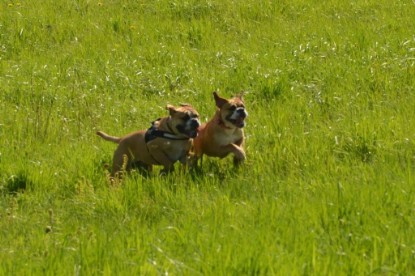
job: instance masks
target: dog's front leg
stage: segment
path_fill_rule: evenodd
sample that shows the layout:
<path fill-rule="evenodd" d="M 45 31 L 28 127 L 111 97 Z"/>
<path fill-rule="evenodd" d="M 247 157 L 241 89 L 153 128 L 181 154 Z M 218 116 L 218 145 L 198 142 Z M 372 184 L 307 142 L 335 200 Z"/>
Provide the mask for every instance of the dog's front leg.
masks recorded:
<path fill-rule="evenodd" d="M 200 156 L 196 156 L 198 155 L 194 152 L 189 151 L 183 156 L 178 160 L 183 164 L 183 168 L 186 169 L 186 168 L 193 169 L 197 167 L 198 165 L 198 160 L 202 157 Z"/>
<path fill-rule="evenodd" d="M 233 153 L 234 155 L 234 157 L 235 163 L 239 163 L 243 162 L 246 158 L 246 154 L 243 148 L 235 144 L 230 144 L 226 146 L 229 150 L 229 152 Z"/>
<path fill-rule="evenodd" d="M 185 169 L 190 165 L 191 159 L 192 158 L 190 153 L 188 153 L 184 155 L 179 159 L 179 162 L 183 165 L 181 166 Z"/>
<path fill-rule="evenodd" d="M 153 150 L 151 153 L 153 158 L 161 165 L 165 168 L 162 170 L 161 174 L 168 173 L 172 172 L 174 169 L 174 162 L 172 162 L 166 154 L 161 150 L 157 149 L 158 150 Z"/>

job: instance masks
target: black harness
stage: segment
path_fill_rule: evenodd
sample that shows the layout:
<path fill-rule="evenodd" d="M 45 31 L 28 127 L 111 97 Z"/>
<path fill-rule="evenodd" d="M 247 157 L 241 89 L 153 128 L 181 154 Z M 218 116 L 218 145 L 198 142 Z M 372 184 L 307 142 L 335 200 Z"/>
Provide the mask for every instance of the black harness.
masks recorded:
<path fill-rule="evenodd" d="M 160 118 L 154 121 L 153 120 L 151 127 L 146 131 L 145 136 L 145 142 L 147 143 L 155 139 L 156 138 L 163 138 L 171 140 L 189 140 L 189 138 L 187 137 L 179 137 L 175 134 L 174 133 L 160 130 L 158 130 L 155 123 L 160 120 Z"/>

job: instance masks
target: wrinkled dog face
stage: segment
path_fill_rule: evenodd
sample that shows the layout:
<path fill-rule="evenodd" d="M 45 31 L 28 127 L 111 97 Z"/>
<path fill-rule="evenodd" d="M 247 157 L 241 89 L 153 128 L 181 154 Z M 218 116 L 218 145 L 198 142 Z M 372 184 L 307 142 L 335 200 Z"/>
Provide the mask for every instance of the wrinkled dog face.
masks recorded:
<path fill-rule="evenodd" d="M 198 134 L 198 129 L 200 125 L 199 116 L 198 112 L 191 106 L 186 104 L 182 104 L 181 106 L 176 108 L 170 105 L 168 107 L 172 121 L 172 127 L 173 132 L 183 134 L 190 138 L 195 138 Z"/>
<path fill-rule="evenodd" d="M 248 114 L 241 96 L 237 96 L 228 100 L 222 98 L 214 91 L 214 95 L 217 107 L 220 109 L 221 114 L 221 118 L 226 125 L 232 125 L 238 128 L 243 128 L 245 125 L 245 119 L 247 118 Z"/>

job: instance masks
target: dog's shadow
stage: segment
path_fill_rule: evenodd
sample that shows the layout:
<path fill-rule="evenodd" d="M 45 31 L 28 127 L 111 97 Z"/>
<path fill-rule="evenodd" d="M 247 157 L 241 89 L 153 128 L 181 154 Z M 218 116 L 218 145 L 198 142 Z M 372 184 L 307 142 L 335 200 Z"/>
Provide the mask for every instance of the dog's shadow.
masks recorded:
<path fill-rule="evenodd" d="M 121 171 L 116 176 L 112 177 L 110 175 L 110 165 L 102 159 L 98 162 L 100 167 L 104 169 L 111 184 L 118 186 L 127 178 L 140 178 L 144 180 L 149 180 L 160 177 L 165 178 L 167 182 L 171 182 L 176 184 L 180 174 L 192 182 L 201 184 L 210 182 L 213 179 L 217 180 L 220 184 L 225 184 L 226 179 L 238 177 L 244 164 L 236 166 L 229 160 L 210 158 L 205 158 L 201 163 L 191 167 L 183 168 L 180 164 L 176 164 L 174 171 L 168 173 L 164 173 L 156 167 L 150 168 L 139 162 L 132 163 L 128 171 Z"/>
<path fill-rule="evenodd" d="M 240 171 L 240 166 L 232 166 L 231 162 L 227 162 L 223 160 L 217 160 L 208 158 L 210 159 L 203 160 L 203 164 L 199 164 L 188 171 L 190 175 L 192 180 L 196 182 L 203 182 L 207 179 L 216 178 L 221 184 L 228 178 L 233 178 L 237 176 Z"/>

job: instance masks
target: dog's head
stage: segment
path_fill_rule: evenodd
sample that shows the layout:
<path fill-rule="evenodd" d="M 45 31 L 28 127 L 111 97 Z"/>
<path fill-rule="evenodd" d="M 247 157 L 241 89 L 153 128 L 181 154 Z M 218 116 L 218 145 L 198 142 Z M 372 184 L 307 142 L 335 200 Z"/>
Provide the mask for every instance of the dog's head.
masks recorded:
<path fill-rule="evenodd" d="M 190 138 L 195 138 L 198 134 L 198 129 L 200 125 L 199 116 L 198 112 L 190 105 L 186 104 L 181 104 L 178 108 L 171 105 L 167 105 L 167 108 L 169 111 L 171 122 L 170 126 L 172 131 L 176 134 L 183 134 Z"/>
<path fill-rule="evenodd" d="M 219 109 L 220 114 L 220 118 L 226 127 L 232 127 L 243 128 L 245 125 L 245 119 L 247 118 L 248 114 L 245 107 L 242 97 L 242 95 L 236 96 L 230 99 L 225 99 L 221 97 L 215 92 L 213 92 L 214 97 L 216 105 Z"/>

